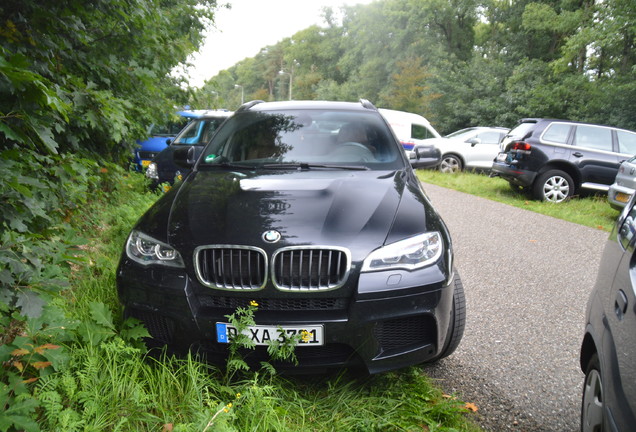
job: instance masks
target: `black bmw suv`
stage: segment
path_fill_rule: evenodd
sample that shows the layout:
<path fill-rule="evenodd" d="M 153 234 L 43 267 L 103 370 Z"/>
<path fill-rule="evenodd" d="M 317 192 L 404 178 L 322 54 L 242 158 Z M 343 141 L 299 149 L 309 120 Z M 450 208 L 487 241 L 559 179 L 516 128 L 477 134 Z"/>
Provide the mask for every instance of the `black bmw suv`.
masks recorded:
<path fill-rule="evenodd" d="M 248 102 L 223 124 L 197 158 L 191 145 L 175 150 L 175 163 L 191 170 L 182 182 L 178 182 L 137 222 L 126 243 L 117 272 L 118 292 L 126 314 L 144 322 L 153 338 L 148 343 L 206 352 L 208 361 L 223 362 L 235 330 L 226 317 L 238 308 L 256 304 L 255 325 L 246 332 L 257 346 L 247 361 L 267 360 L 267 341 L 284 338 L 284 332 L 308 334 L 296 346 L 297 366 L 274 363 L 277 367 L 308 371 L 359 366 L 374 373 L 439 359 L 452 353 L 462 339 L 465 323 L 465 302 L 462 282 L 454 268 L 451 238 L 444 223 L 432 206 L 392 130 L 376 108 L 368 102 Z M 415 149 L 422 164 L 433 153 Z M 428 162 L 432 166 L 440 162 L 438 153 Z"/>
<path fill-rule="evenodd" d="M 636 153 L 636 133 L 618 128 L 564 120 L 525 118 L 503 138 L 501 145 L 501 152 L 494 161 L 492 167 L 492 175 L 499 176 L 507 180 L 514 189 L 522 188 L 530 191 L 536 199 L 556 202 L 560 202 L 584 190 L 606 191 L 613 182 L 621 163 Z"/>

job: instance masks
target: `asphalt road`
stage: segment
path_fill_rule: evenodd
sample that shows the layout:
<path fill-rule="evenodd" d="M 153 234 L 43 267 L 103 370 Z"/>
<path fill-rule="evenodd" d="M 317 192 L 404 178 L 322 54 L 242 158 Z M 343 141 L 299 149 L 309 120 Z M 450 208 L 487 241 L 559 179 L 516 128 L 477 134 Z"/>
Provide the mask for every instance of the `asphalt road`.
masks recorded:
<path fill-rule="evenodd" d="M 425 371 L 447 393 L 457 395 L 461 400 L 474 403 L 479 409 L 473 416 L 486 431 L 541 431 L 574 432 L 580 428 L 579 414 L 583 377 L 578 365 L 578 355 L 583 332 L 585 308 L 589 293 L 595 282 L 600 258 L 608 233 L 429 184 L 423 184 L 426 192 L 448 226 L 452 236 L 457 268 L 464 284 L 467 301 L 467 323 L 463 340 L 454 354 L 432 366 L 425 366 Z"/>

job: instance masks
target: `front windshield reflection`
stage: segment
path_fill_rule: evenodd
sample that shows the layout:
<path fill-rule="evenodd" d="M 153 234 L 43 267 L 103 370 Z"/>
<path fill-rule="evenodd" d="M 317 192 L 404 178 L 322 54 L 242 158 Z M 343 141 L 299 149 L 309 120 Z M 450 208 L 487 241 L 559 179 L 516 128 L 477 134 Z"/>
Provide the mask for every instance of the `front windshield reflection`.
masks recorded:
<path fill-rule="evenodd" d="M 361 113 L 306 110 L 294 113 L 288 112 L 250 112 L 238 113 L 227 122 L 204 151 L 200 166 L 215 166 L 227 164 L 243 167 L 258 167 L 275 164 L 326 164 L 359 165 L 375 169 L 394 169 L 404 164 L 401 149 L 380 116 L 372 113 Z"/>

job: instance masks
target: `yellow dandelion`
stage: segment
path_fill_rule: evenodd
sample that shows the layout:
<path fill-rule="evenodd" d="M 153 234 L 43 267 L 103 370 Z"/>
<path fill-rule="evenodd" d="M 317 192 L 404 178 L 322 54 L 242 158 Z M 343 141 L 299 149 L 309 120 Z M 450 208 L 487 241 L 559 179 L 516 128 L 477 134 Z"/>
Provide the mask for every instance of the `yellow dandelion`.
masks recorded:
<path fill-rule="evenodd" d="M 304 330 L 301 333 L 301 335 L 302 341 L 306 343 L 310 341 L 311 335 L 308 331 Z"/>
<path fill-rule="evenodd" d="M 259 304 L 256 301 L 252 300 L 250 302 L 250 306 L 257 307 L 258 307 Z"/>

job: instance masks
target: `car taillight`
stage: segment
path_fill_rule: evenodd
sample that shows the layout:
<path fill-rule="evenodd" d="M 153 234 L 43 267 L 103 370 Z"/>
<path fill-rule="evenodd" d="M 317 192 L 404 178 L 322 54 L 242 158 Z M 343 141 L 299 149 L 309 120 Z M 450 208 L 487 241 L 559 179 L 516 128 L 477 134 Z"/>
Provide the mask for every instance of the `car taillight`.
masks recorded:
<path fill-rule="evenodd" d="M 525 151 L 529 152 L 531 149 L 531 145 L 525 142 L 521 141 L 517 141 L 512 144 L 511 150 L 515 151 Z"/>

